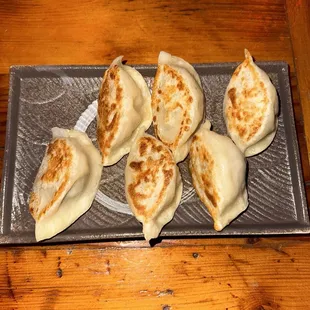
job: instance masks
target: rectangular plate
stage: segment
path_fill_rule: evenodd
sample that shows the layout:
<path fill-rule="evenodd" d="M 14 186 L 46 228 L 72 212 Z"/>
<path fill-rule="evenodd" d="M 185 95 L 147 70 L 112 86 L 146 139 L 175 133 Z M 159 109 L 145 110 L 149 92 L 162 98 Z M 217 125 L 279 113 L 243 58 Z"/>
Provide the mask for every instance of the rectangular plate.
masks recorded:
<path fill-rule="evenodd" d="M 34 232 L 35 223 L 28 210 L 29 194 L 37 171 L 43 157 L 46 145 L 51 140 L 51 127 L 73 128 L 80 117 L 80 125 L 88 121 L 84 110 L 95 108 L 90 104 L 97 98 L 105 66 L 13 66 L 10 72 L 10 90 L 4 167 L 3 174 L 0 211 L 0 243 L 35 243 Z M 259 66 L 268 73 L 278 92 L 280 104 L 279 126 L 275 139 L 269 148 L 260 154 L 248 159 L 249 172 L 248 177 L 249 208 L 221 233 L 213 231 L 213 223 L 207 211 L 198 198 L 192 186 L 188 168 L 188 159 L 179 165 L 184 183 L 182 201 L 175 214 L 174 218 L 161 232 L 161 237 L 202 236 L 252 235 L 310 233 L 309 220 L 303 182 L 291 99 L 287 64 L 282 62 L 260 62 Z M 141 226 L 130 213 L 124 194 L 124 171 L 127 155 L 118 164 L 103 169 L 100 191 L 92 205 L 91 209 L 66 230 L 46 242 L 59 242 L 135 238 L 143 237 Z M 205 96 L 206 110 L 205 117 L 211 121 L 214 131 L 223 134 L 227 134 L 222 114 L 222 104 L 225 90 L 237 63 L 224 63 L 222 64 L 200 64 L 194 65 L 201 78 Z M 133 66 L 140 71 L 151 89 L 156 66 Z M 86 131 L 96 145 L 95 122 L 92 120 Z"/>

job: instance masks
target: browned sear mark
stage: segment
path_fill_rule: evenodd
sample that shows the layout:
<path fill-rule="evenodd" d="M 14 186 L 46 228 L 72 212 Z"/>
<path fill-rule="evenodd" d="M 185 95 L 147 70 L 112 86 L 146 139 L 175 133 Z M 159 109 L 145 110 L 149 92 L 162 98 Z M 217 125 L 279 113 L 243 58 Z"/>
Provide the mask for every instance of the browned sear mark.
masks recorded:
<path fill-rule="evenodd" d="M 214 175 L 214 161 L 211 155 L 201 143 L 202 142 L 199 136 L 195 134 L 190 150 L 190 168 L 193 180 L 193 184 L 199 197 L 207 208 L 213 217 L 214 217 L 215 210 L 213 209 L 217 208 L 220 201 L 220 198 L 216 188 L 213 183 Z"/>
<path fill-rule="evenodd" d="M 225 114 L 227 118 L 227 123 L 229 130 L 235 131 L 244 142 L 248 141 L 253 138 L 261 128 L 263 117 L 266 112 L 269 101 L 266 88 L 264 84 L 260 79 L 259 75 L 251 63 L 249 59 L 246 59 L 236 70 L 233 75 L 234 78 L 240 75 L 241 87 L 241 91 L 238 93 L 235 87 L 230 88 L 227 94 L 230 101 L 227 105 L 225 110 Z M 241 70 L 243 68 L 247 68 L 250 75 L 250 78 L 246 79 Z M 252 81 L 248 83 L 249 79 Z"/>
<path fill-rule="evenodd" d="M 139 152 L 140 156 L 144 156 L 146 152 L 148 146 L 146 142 L 142 141 L 139 145 Z"/>
<path fill-rule="evenodd" d="M 39 220 L 53 205 L 64 193 L 66 187 L 69 181 L 70 173 L 70 167 L 72 163 L 73 154 L 71 148 L 64 139 L 56 139 L 48 145 L 46 155 L 48 159 L 46 171 L 42 175 L 40 179 L 43 183 L 49 183 L 62 181 L 49 202 L 39 210 L 40 198 L 37 193 L 32 192 L 30 195 L 29 209 L 31 213 L 35 220 Z"/>
<path fill-rule="evenodd" d="M 139 161 L 141 162 L 132 162 L 129 164 L 130 168 L 132 168 L 134 170 L 141 170 L 143 162 Z"/>
<path fill-rule="evenodd" d="M 179 89 L 181 91 L 185 89 L 185 86 L 182 81 L 179 81 L 177 84 L 178 91 Z"/>
<path fill-rule="evenodd" d="M 159 66 L 155 76 L 152 97 L 152 108 L 154 117 L 153 122 L 154 120 L 155 135 L 167 146 L 172 150 L 175 150 L 179 145 L 181 139 L 187 132 L 191 130 L 192 125 L 192 121 L 186 121 L 189 117 L 189 112 L 194 100 L 188 87 L 183 78 L 176 69 L 166 64 Z M 169 122 L 173 113 L 175 113 L 175 117 L 180 120 L 180 125 L 179 130 L 173 139 L 168 138 L 159 134 L 160 131 L 158 126 L 162 126 L 162 123 L 157 123 L 159 110 L 163 115 L 164 122 Z M 178 93 L 178 97 L 174 95 Z"/>
<path fill-rule="evenodd" d="M 140 156 L 143 156 L 143 160 L 139 161 L 132 161 L 129 166 L 134 172 L 134 177 L 132 182 L 128 186 L 128 193 L 137 212 L 142 215 L 149 217 L 151 216 L 163 199 L 163 197 L 173 177 L 173 167 L 175 164 L 173 157 L 169 150 L 161 145 L 162 144 L 152 137 L 141 137 L 138 142 L 138 148 Z M 157 199 L 150 207 L 145 201 L 152 193 L 148 195 L 148 189 L 157 187 L 158 181 L 158 177 L 161 172 L 164 177 L 162 188 L 161 186 Z M 146 189 L 141 192 L 141 187 Z"/>
<path fill-rule="evenodd" d="M 228 95 L 230 100 L 233 107 L 234 108 L 238 107 L 237 106 L 236 99 L 236 90 L 235 88 L 231 88 L 228 92 Z"/>
<path fill-rule="evenodd" d="M 119 127 L 121 106 L 122 102 L 123 94 L 123 90 L 120 84 L 119 71 L 120 70 L 118 66 L 114 66 L 106 71 L 104 77 L 100 90 L 98 104 L 98 115 L 97 134 L 99 146 L 102 154 L 103 162 L 104 162 L 106 157 L 110 154 L 112 144 L 116 133 Z"/>
<path fill-rule="evenodd" d="M 72 155 L 71 148 L 67 144 L 65 140 L 61 139 L 57 139 L 49 144 L 47 150 L 47 156 L 49 156 L 48 165 L 46 171 L 42 176 L 40 181 L 48 183 L 53 182 L 58 182 L 65 169 L 66 169 L 71 165 L 72 161 Z"/>

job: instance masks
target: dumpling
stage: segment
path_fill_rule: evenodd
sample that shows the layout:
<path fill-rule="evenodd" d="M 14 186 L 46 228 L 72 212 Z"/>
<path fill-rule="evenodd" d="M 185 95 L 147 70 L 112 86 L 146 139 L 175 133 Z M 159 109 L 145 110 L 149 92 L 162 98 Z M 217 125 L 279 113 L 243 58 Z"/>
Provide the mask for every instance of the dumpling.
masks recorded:
<path fill-rule="evenodd" d="M 86 134 L 78 131 L 56 128 L 52 129 L 53 138 L 47 147 L 44 157 L 34 182 L 33 189 L 30 195 L 29 210 L 36 222 L 35 231 L 35 236 L 37 241 L 48 239 L 59 233 L 68 227 L 90 208 L 98 188 L 101 176 L 102 169 L 101 156 L 99 152 L 94 146 Z"/>
<path fill-rule="evenodd" d="M 171 221 L 180 202 L 182 193 L 182 182 L 179 170 L 176 164 L 172 154 L 168 147 L 154 137 L 147 134 L 144 134 L 135 141 L 130 151 L 125 170 L 125 188 L 127 201 L 137 219 L 143 224 L 143 232 L 146 240 L 157 238 L 163 226 Z"/>
<path fill-rule="evenodd" d="M 243 154 L 229 138 L 210 131 L 211 124 L 208 120 L 197 132 L 194 136 L 190 150 L 190 169 L 195 189 L 201 200 L 207 208 L 214 221 L 214 226 L 215 230 L 220 231 L 248 207 L 248 202 L 245 180 L 246 174 L 246 161 Z"/>
<path fill-rule="evenodd" d="M 152 122 L 151 97 L 150 92 L 142 75 L 136 70 L 122 63 L 122 56 L 116 58 L 105 72 L 99 95 L 98 105 L 97 126 L 97 138 L 101 152 L 103 165 L 106 166 L 112 165 L 119 161 L 125 154 L 129 153 L 131 145 L 135 138 L 148 129 Z"/>
<path fill-rule="evenodd" d="M 235 143 L 245 155 L 246 157 L 255 155 L 263 151 L 270 145 L 274 138 L 277 130 L 278 122 L 277 113 L 278 115 L 278 99 L 276 90 L 266 73 L 255 64 L 249 52 L 245 49 L 245 61 L 235 70 L 227 88 L 224 100 L 224 116 L 228 133 Z"/>
<path fill-rule="evenodd" d="M 152 91 L 152 100 L 153 122 L 155 134 L 163 143 L 169 147 L 172 152 L 177 163 L 184 160 L 188 154 L 192 136 L 203 118 L 204 106 L 203 92 L 201 82 L 197 73 L 191 65 L 179 57 L 173 56 L 165 52 L 160 52 L 158 60 L 158 66 Z"/>

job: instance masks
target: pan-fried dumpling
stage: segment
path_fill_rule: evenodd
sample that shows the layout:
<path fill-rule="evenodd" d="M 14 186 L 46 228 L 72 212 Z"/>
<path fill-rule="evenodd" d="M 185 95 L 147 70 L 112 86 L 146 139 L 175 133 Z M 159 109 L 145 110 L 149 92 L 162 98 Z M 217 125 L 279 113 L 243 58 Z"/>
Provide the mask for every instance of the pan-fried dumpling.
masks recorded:
<path fill-rule="evenodd" d="M 248 204 L 245 180 L 246 174 L 246 161 L 243 154 L 229 138 L 210 131 L 211 124 L 208 120 L 197 132 L 194 136 L 190 150 L 190 169 L 195 189 L 201 200 L 209 211 L 214 221 L 214 226 L 215 230 L 220 231 L 241 213 L 246 209 Z"/>
<path fill-rule="evenodd" d="M 30 197 L 29 208 L 32 215 L 36 222 L 35 232 L 36 240 L 38 241 L 50 238 L 62 231 L 68 227 L 90 208 L 98 188 L 101 176 L 102 168 L 100 153 L 94 146 L 86 134 L 78 131 L 52 128 L 53 138 L 47 147 L 46 152 L 36 177 Z"/>
<path fill-rule="evenodd" d="M 98 102 L 97 133 L 97 137 L 102 156 L 102 161 L 104 166 L 112 165 L 119 161 L 122 157 L 130 151 L 131 145 L 135 138 L 148 129 L 152 122 L 151 99 L 150 92 L 142 75 L 136 70 L 122 63 L 123 55 L 115 59 L 105 73 L 101 87 Z"/>
<path fill-rule="evenodd" d="M 182 183 L 179 171 L 172 154 L 168 147 L 152 136 L 144 134 L 135 141 L 130 151 L 125 170 L 125 188 L 127 201 L 137 219 L 143 224 L 143 232 L 146 240 L 157 238 L 163 226 L 171 221 L 180 201 L 182 193 Z"/>
<path fill-rule="evenodd" d="M 266 149 L 271 143 L 275 136 L 278 124 L 278 102 L 277 93 L 267 74 L 255 64 L 249 52 L 245 49 L 245 61 L 237 67 L 233 75 L 227 88 L 224 100 L 224 116 L 228 132 L 230 136 L 235 143 L 245 155 L 246 157 L 255 155 Z"/>
<path fill-rule="evenodd" d="M 152 92 L 152 101 L 153 123 L 156 136 L 166 145 L 170 148 L 177 163 L 184 160 L 188 154 L 190 146 L 191 138 L 202 120 L 204 107 L 203 98 L 203 92 L 200 79 L 194 68 L 188 63 L 179 57 L 173 56 L 165 52 L 160 52 L 158 62 L 158 68 L 156 74 Z"/>

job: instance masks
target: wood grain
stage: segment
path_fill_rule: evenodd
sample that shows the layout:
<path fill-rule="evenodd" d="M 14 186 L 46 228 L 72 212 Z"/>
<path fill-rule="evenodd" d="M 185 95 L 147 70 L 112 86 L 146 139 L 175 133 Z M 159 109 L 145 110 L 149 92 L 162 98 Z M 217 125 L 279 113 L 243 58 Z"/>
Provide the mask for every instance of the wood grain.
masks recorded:
<path fill-rule="evenodd" d="M 310 161 L 310 3 L 306 0 L 286 0 L 287 14 L 289 23 L 293 49 L 295 54 L 294 61 L 297 69 L 297 73 L 299 88 L 299 92 L 302 106 L 306 140 L 308 149 L 308 156 Z"/>
<path fill-rule="evenodd" d="M 295 73 L 290 73 L 290 80 L 292 97 L 294 113 L 295 120 L 295 124 L 297 135 L 298 140 L 302 166 L 304 181 L 306 182 L 310 182 L 310 170 L 308 153 L 307 149 L 307 145 L 305 137 L 305 129 L 304 125 L 303 114 L 299 96 L 297 79 Z"/>
<path fill-rule="evenodd" d="M 88 1 L 66 1 L 60 5 L 57 1 L 34 1 L 29 0 L 9 1 L 2 0 L 0 4 L 1 23 L 0 50 L 0 73 L 7 73 L 10 65 L 15 64 L 109 64 L 117 55 L 124 55 L 130 63 L 156 63 L 159 51 L 164 50 L 184 58 L 190 62 L 207 62 L 240 61 L 243 57 L 243 50 L 246 46 L 258 60 L 286 60 L 294 71 L 290 37 L 283 0 L 249 0 L 240 2 L 239 0 L 221 1 L 206 0 L 173 2 L 169 1 L 104 1 L 100 0 Z"/>
<path fill-rule="evenodd" d="M 264 238 L 227 238 L 164 240 L 152 249 L 143 241 L 132 241 L 23 247 L 0 247 L 0 303 L 2 309 L 89 309 L 160 309 L 164 310 L 183 309 L 225 309 L 233 310 L 310 309 L 310 297 L 305 293 L 310 284 L 310 236 L 287 236 Z M 164 50 L 183 57 L 191 62 L 211 62 L 242 61 L 244 47 L 248 48 L 257 60 L 283 60 L 289 63 L 296 124 L 309 205 L 310 199 L 310 175 L 305 136 L 309 135 L 307 97 L 303 91 L 307 89 L 309 64 L 304 58 L 307 53 L 299 46 L 309 47 L 307 39 L 300 40 L 300 35 L 310 23 L 305 0 L 286 1 L 287 7 L 293 7 L 287 16 L 284 0 L 237 0 L 173 1 L 72 1 L 55 2 L 51 0 L 31 1 L 0 1 L 0 170 L 2 165 L 7 106 L 9 66 L 13 64 L 108 64 L 116 56 L 124 54 L 130 63 L 156 63 L 158 52 Z"/>
<path fill-rule="evenodd" d="M 3 148 L 5 144 L 6 124 L 7 115 L 8 101 L 9 78 L 8 74 L 0 74 L 0 148 Z"/>
<path fill-rule="evenodd" d="M 61 246 L 57 248 L 51 247 L 12 248 L 0 251 L 0 290 L 2 307 L 17 307 L 21 309 L 32 307 L 47 309 L 85 309 L 85 305 L 92 309 L 124 309 L 124 305 L 131 309 L 194 309 L 258 309 L 309 309 L 309 298 L 302 288 L 310 287 L 310 266 L 304 252 L 310 252 L 309 240 L 294 242 L 275 241 L 266 245 L 259 240 L 254 244 L 235 242 L 231 239 L 225 243 L 204 240 L 204 246 L 195 245 L 147 248 L 113 248 L 102 245 L 68 247 Z"/>
<path fill-rule="evenodd" d="M 2 180 L 2 170 L 3 166 L 4 154 L 4 150 L 2 149 L 0 149 L 0 180 Z"/>

